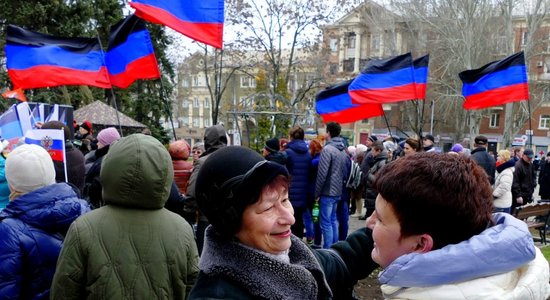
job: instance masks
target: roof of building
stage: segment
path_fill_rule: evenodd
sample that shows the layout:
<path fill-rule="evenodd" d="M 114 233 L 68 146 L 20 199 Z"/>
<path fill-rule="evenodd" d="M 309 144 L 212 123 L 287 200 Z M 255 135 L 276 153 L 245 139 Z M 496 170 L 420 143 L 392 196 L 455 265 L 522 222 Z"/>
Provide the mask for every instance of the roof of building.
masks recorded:
<path fill-rule="evenodd" d="M 79 124 L 85 120 L 89 120 L 93 125 L 114 126 L 118 126 L 117 114 L 118 112 L 118 119 L 120 119 L 120 125 L 124 127 L 144 128 L 148 127 L 143 124 L 133 119 L 112 107 L 98 100 L 97 101 L 82 107 L 74 111 L 74 118 Z"/>

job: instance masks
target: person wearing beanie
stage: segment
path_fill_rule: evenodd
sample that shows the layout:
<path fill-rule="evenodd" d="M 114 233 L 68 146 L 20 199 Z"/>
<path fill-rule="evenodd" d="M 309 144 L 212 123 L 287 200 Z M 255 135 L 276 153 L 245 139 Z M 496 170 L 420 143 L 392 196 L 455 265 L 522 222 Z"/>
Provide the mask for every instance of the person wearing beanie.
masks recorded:
<path fill-rule="evenodd" d="M 429 134 L 427 134 L 427 135 L 423 137 L 422 142 L 424 152 L 434 152 L 436 151 L 434 147 L 435 139 L 433 135 Z"/>
<path fill-rule="evenodd" d="M 286 165 L 287 161 L 287 156 L 285 152 L 281 152 L 280 150 L 280 146 L 279 139 L 275 137 L 267 140 L 263 149 L 263 155 L 265 158 L 267 160 L 276 162 L 282 165 Z"/>
<path fill-rule="evenodd" d="M 206 127 L 203 141 L 205 150 L 201 155 L 198 161 L 194 162 L 192 174 L 190 176 L 186 192 L 186 199 L 184 203 L 184 209 L 185 219 L 191 224 L 196 224 L 197 247 L 200 255 L 202 251 L 204 238 L 204 233 L 209 223 L 207 219 L 199 210 L 196 200 L 195 185 L 197 177 L 202 165 L 209 157 L 213 153 L 227 146 L 229 139 L 224 127 L 221 123 L 207 128 Z M 231 167 L 229 164 L 227 167 Z"/>
<path fill-rule="evenodd" d="M 86 120 L 78 127 L 78 132 L 75 132 L 74 143 L 79 149 L 85 155 L 91 151 L 97 149 L 97 139 L 94 138 L 93 133 L 93 127 L 90 121 Z"/>
<path fill-rule="evenodd" d="M 184 140 L 177 140 L 169 144 L 168 150 L 170 154 L 174 171 L 174 178 L 175 184 L 180 194 L 185 194 L 187 189 L 188 181 L 192 171 L 193 166 L 192 162 L 188 161 L 191 149 L 190 145 Z M 174 210 L 171 210 L 183 215 L 183 201 L 181 201 L 180 197 L 170 197 L 169 202 L 171 209 L 173 204 L 175 205 Z"/>
<path fill-rule="evenodd" d="M 10 202 L 0 213 L 0 290 L 0 299 L 49 299 L 50 288 L 58 257 L 62 247 L 64 237 L 71 223 L 77 218 L 91 209 L 85 200 L 79 199 L 73 188 L 66 183 L 56 183 L 54 165 L 50 155 L 45 149 L 37 145 L 31 145 L 23 144 L 12 151 L 6 160 L 5 167 L 6 177 L 11 191 Z"/>
<path fill-rule="evenodd" d="M 84 196 L 91 203 L 94 208 L 98 208 L 104 205 L 102 194 L 102 183 L 100 177 L 100 173 L 103 159 L 109 151 L 111 144 L 120 139 L 120 136 L 115 127 L 109 127 L 100 131 L 98 135 L 98 147 L 94 154 L 95 158 L 93 163 L 87 173 L 85 179 Z"/>
<path fill-rule="evenodd" d="M 191 153 L 192 151 L 192 154 L 193 164 L 198 161 L 200 157 L 204 152 L 205 151 L 204 147 L 204 143 L 200 142 L 194 144 Z"/>
<path fill-rule="evenodd" d="M 163 207 L 170 192 L 173 179 L 173 170 L 170 156 L 165 146 L 153 137 L 141 134 L 134 134 L 123 138 L 112 144 L 108 154 L 104 158 L 100 176 L 103 184 L 103 197 L 105 205 L 81 217 L 72 224 L 66 236 L 66 241 L 60 254 L 51 289 L 51 299 L 186 299 L 198 273 L 198 254 L 191 226 L 182 218 Z"/>
<path fill-rule="evenodd" d="M 460 143 L 456 143 L 450 150 L 450 152 L 456 153 L 459 154 L 463 152 L 463 147 Z"/>
<path fill-rule="evenodd" d="M 62 129 L 64 133 L 65 143 L 65 152 L 66 162 L 54 161 L 54 165 L 56 173 L 56 182 L 65 182 L 65 166 L 67 171 L 67 178 L 68 182 L 77 188 L 80 194 L 83 192 L 85 179 L 85 162 L 83 153 L 76 148 L 75 148 L 71 140 L 69 127 L 60 121 L 48 121 L 41 126 L 41 129 Z"/>
<path fill-rule="evenodd" d="M 197 281 L 191 292 L 189 299 L 310 299 L 351 299 L 354 285 L 358 279 L 365 277 L 377 267 L 366 253 L 370 253 L 373 248 L 371 232 L 363 228 L 357 231 L 346 240 L 332 246 L 330 251 L 312 250 L 290 231 L 295 221 L 293 207 L 288 199 L 289 175 L 285 167 L 267 160 L 251 149 L 239 146 L 229 146 L 214 153 L 205 161 L 198 175 L 196 186 L 197 201 L 201 210 L 212 223 L 206 230 L 204 247 L 199 265 L 200 271 Z"/>

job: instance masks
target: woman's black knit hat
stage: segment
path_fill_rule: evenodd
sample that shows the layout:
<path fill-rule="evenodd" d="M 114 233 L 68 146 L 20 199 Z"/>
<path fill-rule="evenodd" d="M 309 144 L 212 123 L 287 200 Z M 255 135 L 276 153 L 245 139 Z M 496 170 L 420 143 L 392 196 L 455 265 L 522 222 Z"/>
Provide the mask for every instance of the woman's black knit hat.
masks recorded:
<path fill-rule="evenodd" d="M 196 183 L 196 197 L 199 208 L 220 235 L 232 237 L 239 229 L 245 208 L 259 200 L 260 194 L 264 186 L 273 180 L 276 176 L 281 175 L 288 177 L 288 172 L 285 167 L 277 163 L 267 161 L 260 155 L 251 149 L 239 146 L 229 146 L 220 149 L 211 154 L 200 168 Z"/>

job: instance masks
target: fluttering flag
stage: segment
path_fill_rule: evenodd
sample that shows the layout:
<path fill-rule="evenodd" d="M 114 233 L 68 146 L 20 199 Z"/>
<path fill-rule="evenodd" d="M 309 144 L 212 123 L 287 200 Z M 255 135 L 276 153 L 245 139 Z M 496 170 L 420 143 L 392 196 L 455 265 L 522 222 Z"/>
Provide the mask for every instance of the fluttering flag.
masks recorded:
<path fill-rule="evenodd" d="M 373 104 L 369 103 L 363 104 L 353 104 L 350 96 L 348 93 L 349 86 L 352 80 L 348 80 L 326 88 L 326 89 L 318 93 L 316 97 L 316 109 L 318 114 L 321 115 L 325 123 L 332 121 L 340 123 L 349 123 L 368 118 L 379 116 L 384 114 L 381 104 Z"/>
<path fill-rule="evenodd" d="M 11 98 L 16 99 L 20 101 L 25 102 L 27 101 L 27 99 L 25 95 L 23 90 L 21 88 L 17 88 L 19 89 L 10 90 L 3 93 L 2 94 L 3 97 L 6 98 Z"/>
<path fill-rule="evenodd" d="M 122 88 L 126 88 L 132 84 L 136 79 L 147 79 L 160 78 L 160 73 L 150 37 L 143 20 L 132 14 L 111 27 L 108 48 L 106 55 L 106 64 L 112 85 Z"/>
<path fill-rule="evenodd" d="M 463 83 L 462 93 L 466 100 L 463 104 L 464 109 L 480 109 L 504 104 L 517 101 L 528 100 L 529 98 L 528 82 L 524 54 L 522 51 L 498 61 L 492 62 L 478 69 L 464 71 L 458 74 Z"/>
<path fill-rule="evenodd" d="M 413 61 L 414 72 L 414 76 L 416 89 L 416 99 L 425 99 L 426 97 L 427 80 L 428 78 L 429 54 L 418 58 Z"/>
<path fill-rule="evenodd" d="M 44 148 L 51 156 L 54 163 L 58 162 L 63 163 L 65 171 L 65 181 L 68 182 L 66 167 L 65 145 L 65 141 L 64 132 L 62 129 L 34 129 L 26 132 L 25 137 L 25 144 L 35 144 L 40 146 Z"/>
<path fill-rule="evenodd" d="M 98 40 L 94 38 L 68 38 L 52 36 L 27 30 L 13 25 L 7 25 L 7 41 L 5 49 L 7 64 L 8 74 L 15 88 L 29 89 L 67 85 L 86 85 L 109 89 L 111 86 L 106 68 L 104 64 L 104 56 Z"/>
<path fill-rule="evenodd" d="M 407 54 L 379 60 L 369 60 L 366 66 L 359 75 L 353 81 L 349 87 L 349 92 L 353 103 L 357 104 L 372 103 L 383 104 L 416 99 L 416 91 L 412 55 L 408 52 Z"/>
<path fill-rule="evenodd" d="M 23 132 L 17 113 L 16 109 L 16 105 L 14 104 L 1 115 L 0 116 L 0 137 L 11 142 L 9 143 L 14 143 L 23 136 Z"/>
<path fill-rule="evenodd" d="M 128 3 L 136 10 L 135 14 L 139 17 L 153 23 L 161 24 L 169 27 L 195 40 L 221 49 L 223 44 L 224 3 L 224 0 L 202 0 L 198 1 L 186 0 L 134 0 Z"/>

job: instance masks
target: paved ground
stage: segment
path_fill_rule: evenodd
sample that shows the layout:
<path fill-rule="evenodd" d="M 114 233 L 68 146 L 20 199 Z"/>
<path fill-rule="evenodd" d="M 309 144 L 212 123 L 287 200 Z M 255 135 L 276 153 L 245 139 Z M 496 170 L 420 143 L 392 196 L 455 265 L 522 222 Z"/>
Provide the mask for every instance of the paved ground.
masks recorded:
<path fill-rule="evenodd" d="M 384 299 L 380 291 L 380 285 L 378 281 L 378 272 L 380 271 L 376 271 L 365 279 L 359 281 L 355 288 L 355 293 L 357 298 L 365 300 L 380 300 Z M 360 220 L 356 217 L 350 217 L 349 226 L 350 227 L 349 232 L 353 232 L 353 231 L 362 227 L 365 227 L 366 221 Z M 369 253 L 365 253 L 365 255 L 372 255 Z"/>

